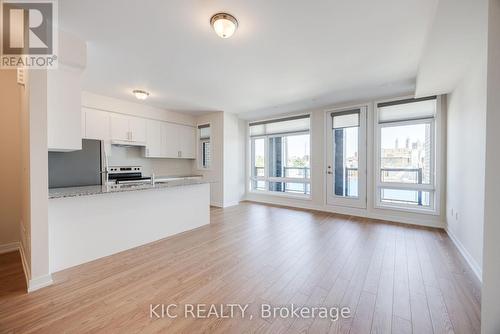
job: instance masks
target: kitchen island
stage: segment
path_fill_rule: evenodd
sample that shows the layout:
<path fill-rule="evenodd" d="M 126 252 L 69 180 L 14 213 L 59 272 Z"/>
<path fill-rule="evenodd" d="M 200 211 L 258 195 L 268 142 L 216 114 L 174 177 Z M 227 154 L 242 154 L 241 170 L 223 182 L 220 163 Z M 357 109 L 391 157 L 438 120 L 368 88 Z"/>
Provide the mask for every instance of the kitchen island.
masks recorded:
<path fill-rule="evenodd" d="M 55 272 L 164 238 L 209 224 L 210 220 L 210 184 L 198 179 L 183 179 L 153 184 L 96 186 L 49 189 L 49 233 L 50 271 Z"/>

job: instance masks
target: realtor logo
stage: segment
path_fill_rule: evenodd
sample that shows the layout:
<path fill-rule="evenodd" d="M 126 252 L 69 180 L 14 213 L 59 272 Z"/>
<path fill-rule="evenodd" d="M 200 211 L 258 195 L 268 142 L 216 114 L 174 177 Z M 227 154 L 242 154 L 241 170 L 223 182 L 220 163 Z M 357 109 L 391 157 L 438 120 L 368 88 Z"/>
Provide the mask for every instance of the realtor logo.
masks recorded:
<path fill-rule="evenodd" d="M 26 0 L 22 1 L 18 0 L 4 0 L 1 4 L 1 52 L 0 67 L 7 68 L 19 67 L 42 68 L 54 68 L 57 64 L 57 58 L 56 54 L 57 46 L 57 15 L 56 6 L 57 4 L 55 0 L 44 0 L 34 1 Z"/>

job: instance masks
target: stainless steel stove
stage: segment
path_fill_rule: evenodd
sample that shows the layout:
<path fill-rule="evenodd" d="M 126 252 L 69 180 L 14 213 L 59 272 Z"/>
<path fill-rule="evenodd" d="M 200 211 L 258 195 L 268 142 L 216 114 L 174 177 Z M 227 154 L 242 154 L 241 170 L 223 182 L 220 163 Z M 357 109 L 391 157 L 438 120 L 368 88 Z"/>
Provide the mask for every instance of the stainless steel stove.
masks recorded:
<path fill-rule="evenodd" d="M 142 166 L 111 166 L 107 168 L 108 176 L 108 184 L 142 184 L 151 182 L 151 177 L 144 177 L 142 173 Z"/>

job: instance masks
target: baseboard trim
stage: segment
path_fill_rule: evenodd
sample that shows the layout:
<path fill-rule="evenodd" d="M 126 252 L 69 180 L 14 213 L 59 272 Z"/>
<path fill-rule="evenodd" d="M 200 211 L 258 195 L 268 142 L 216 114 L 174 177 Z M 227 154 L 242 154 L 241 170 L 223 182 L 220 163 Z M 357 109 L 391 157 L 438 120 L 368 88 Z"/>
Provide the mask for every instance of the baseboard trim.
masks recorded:
<path fill-rule="evenodd" d="M 50 285 L 53 284 L 52 276 L 49 274 L 44 276 L 31 279 L 31 274 L 28 263 L 26 258 L 26 254 L 20 242 L 14 242 L 8 244 L 0 245 L 0 254 L 6 253 L 14 251 L 19 251 L 24 274 L 27 288 L 27 292 L 29 293 Z"/>
<path fill-rule="evenodd" d="M 233 206 L 239 205 L 240 201 L 235 201 L 231 202 L 225 203 L 224 204 L 223 208 L 225 208 Z"/>
<path fill-rule="evenodd" d="M 27 261 L 25 252 L 23 247 L 21 243 L 19 245 L 19 250 L 24 273 L 26 282 L 26 286 L 29 287 L 29 283 L 31 274 L 30 272 L 30 268 Z"/>
<path fill-rule="evenodd" d="M 481 283 L 482 283 L 482 270 L 478 263 L 477 262 L 470 254 L 457 237 L 447 228 L 445 228 L 445 230 L 449 237 L 460 253 L 464 258 L 468 264 L 471 268 L 474 274 Z"/>
<path fill-rule="evenodd" d="M 20 243 L 18 242 L 10 242 L 12 243 L 2 244 L 0 246 L 0 254 L 8 253 L 11 252 L 19 250 L 20 246 Z"/>
<path fill-rule="evenodd" d="M 244 201 L 275 205 L 285 207 L 303 209 L 331 213 L 374 219 L 381 220 L 410 225 L 433 228 L 439 229 L 443 230 L 445 225 L 444 222 L 432 222 L 387 214 L 379 214 L 367 211 L 366 212 L 362 212 L 357 209 L 346 208 L 342 209 L 334 208 L 327 205 L 317 205 L 304 201 L 304 203 L 285 203 L 271 199 L 263 199 L 252 197 L 247 197 Z"/>
<path fill-rule="evenodd" d="M 48 274 L 34 279 L 30 279 L 28 285 L 28 293 L 34 292 L 35 291 L 53 284 L 52 275 Z"/>

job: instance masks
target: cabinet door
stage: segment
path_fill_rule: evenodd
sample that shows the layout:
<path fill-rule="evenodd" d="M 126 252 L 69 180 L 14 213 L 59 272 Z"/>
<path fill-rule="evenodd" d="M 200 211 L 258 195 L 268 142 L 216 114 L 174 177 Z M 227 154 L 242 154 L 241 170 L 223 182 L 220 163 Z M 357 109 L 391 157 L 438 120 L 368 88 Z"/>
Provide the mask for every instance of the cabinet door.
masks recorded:
<path fill-rule="evenodd" d="M 162 148 L 163 156 L 167 158 L 180 158 L 179 135 L 179 126 L 174 124 L 168 123 L 162 123 L 162 134 L 161 132 L 162 140 Z"/>
<path fill-rule="evenodd" d="M 162 157 L 163 153 L 161 147 L 162 149 L 162 138 L 161 134 L 162 122 L 150 120 L 146 121 L 146 142 L 145 157 Z"/>
<path fill-rule="evenodd" d="M 130 141 L 129 122 L 129 118 L 125 116 L 115 115 L 110 116 L 111 139 L 113 140 L 126 141 Z"/>
<path fill-rule="evenodd" d="M 145 143 L 147 138 L 146 137 L 146 120 L 141 118 L 134 117 L 130 117 L 129 120 L 129 129 L 131 138 L 130 139 L 131 141 Z"/>
<path fill-rule="evenodd" d="M 179 137 L 181 154 L 180 158 L 190 159 L 194 159 L 196 150 L 195 144 L 196 140 L 196 133 L 195 128 L 188 126 L 179 126 L 180 133 Z"/>
<path fill-rule="evenodd" d="M 98 110 L 86 108 L 83 108 L 82 112 L 84 113 L 85 127 L 84 138 L 88 139 L 105 140 L 109 140 L 110 136 L 109 131 L 110 131 L 109 124 L 109 114 L 106 112 Z"/>

